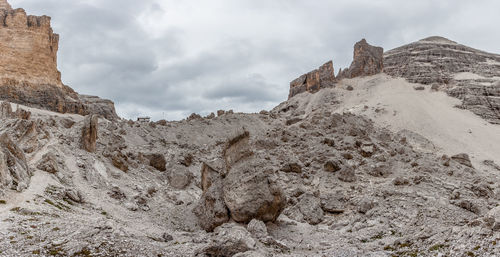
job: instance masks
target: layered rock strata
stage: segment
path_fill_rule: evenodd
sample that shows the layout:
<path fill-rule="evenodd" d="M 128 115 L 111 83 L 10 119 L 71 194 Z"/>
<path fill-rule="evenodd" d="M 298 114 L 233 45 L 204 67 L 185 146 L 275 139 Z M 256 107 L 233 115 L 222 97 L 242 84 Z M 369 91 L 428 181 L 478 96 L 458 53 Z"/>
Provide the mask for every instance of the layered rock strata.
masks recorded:
<path fill-rule="evenodd" d="M 500 55 L 489 53 L 471 48 L 441 37 L 430 37 L 389 51 L 384 54 L 384 72 L 393 76 L 406 78 L 410 83 L 435 84 L 434 88 L 441 88 L 449 94 L 462 100 L 461 107 L 471 111 L 492 123 L 500 124 Z"/>
<path fill-rule="evenodd" d="M 62 83 L 60 73 L 57 68 L 57 55 L 59 40 L 59 35 L 54 33 L 50 25 L 51 18 L 47 16 L 41 16 L 27 15 L 24 9 L 12 9 L 9 3 L 5 0 L 0 0 L 0 99 L 12 102 L 46 109 L 63 113 L 75 113 L 84 115 L 94 113 L 109 119 L 117 118 L 113 102 L 106 100 L 98 100 L 77 94 L 70 88 Z"/>

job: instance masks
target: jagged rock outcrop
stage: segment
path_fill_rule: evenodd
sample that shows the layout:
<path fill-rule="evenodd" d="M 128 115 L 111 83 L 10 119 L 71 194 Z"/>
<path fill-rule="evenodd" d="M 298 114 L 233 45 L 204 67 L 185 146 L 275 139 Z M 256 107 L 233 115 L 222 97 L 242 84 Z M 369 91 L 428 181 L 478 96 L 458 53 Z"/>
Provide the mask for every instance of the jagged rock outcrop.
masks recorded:
<path fill-rule="evenodd" d="M 12 9 L 6 0 L 0 0 L 0 52 L 0 96 L 0 100 L 6 100 L 12 102 L 50 110 L 63 113 L 74 113 L 83 115 L 92 114 L 99 114 L 103 117 L 109 119 L 117 118 L 113 103 L 110 101 L 78 94 L 69 87 L 63 84 L 61 80 L 61 75 L 57 68 L 57 55 L 59 39 L 59 35 L 54 33 L 50 25 L 51 18 L 47 16 L 41 16 L 27 15 L 24 9 Z"/>
<path fill-rule="evenodd" d="M 24 153 L 11 139 L 8 134 L 5 133 L 0 136 L 0 189 L 5 188 L 21 191 L 27 188 L 31 179 L 32 173 L 28 166 Z"/>
<path fill-rule="evenodd" d="M 383 48 L 370 45 L 365 39 L 363 39 L 356 43 L 354 47 L 353 61 L 349 69 L 340 70 L 336 78 L 334 74 L 333 62 L 329 61 L 317 69 L 301 76 L 291 82 L 290 81 L 289 99 L 298 94 L 305 92 L 315 93 L 322 88 L 333 87 L 337 81 L 343 78 L 352 78 L 362 76 L 368 76 L 377 74 L 382 72 L 384 66 L 383 59 Z"/>
<path fill-rule="evenodd" d="M 384 51 L 382 47 L 378 47 L 368 44 L 366 40 L 362 38 L 362 40 L 356 43 L 354 47 L 353 61 L 348 69 L 339 72 L 338 78 L 351 78 L 363 76 L 368 76 L 377 74 L 382 72 L 384 67 L 383 58 L 383 53 Z"/>
<path fill-rule="evenodd" d="M 96 148 L 96 144 L 98 129 L 98 116 L 96 115 L 89 115 L 87 116 L 86 116 L 83 123 L 81 141 L 82 149 L 83 149 L 89 152 L 95 152 Z"/>
<path fill-rule="evenodd" d="M 308 92 L 312 93 L 317 92 L 320 88 L 329 87 L 333 86 L 335 79 L 334 70 L 332 61 L 329 61 L 317 69 L 301 76 L 290 83 L 289 99 L 294 96 L 303 92 Z"/>
<path fill-rule="evenodd" d="M 200 226 L 207 231 L 212 231 L 217 227 L 223 224 L 229 220 L 229 212 L 224 202 L 223 195 L 223 189 L 222 178 L 218 172 L 206 164 L 203 164 L 201 171 L 201 185 L 203 192 L 201 197 L 193 211 L 198 218 Z"/>
<path fill-rule="evenodd" d="M 390 75 L 405 78 L 411 83 L 434 84 L 434 88 L 443 88 L 450 95 L 462 100 L 461 107 L 471 111 L 492 123 L 500 124 L 500 55 L 488 53 L 468 47 L 442 37 L 431 37 L 388 51 L 384 55 L 384 72 Z"/>

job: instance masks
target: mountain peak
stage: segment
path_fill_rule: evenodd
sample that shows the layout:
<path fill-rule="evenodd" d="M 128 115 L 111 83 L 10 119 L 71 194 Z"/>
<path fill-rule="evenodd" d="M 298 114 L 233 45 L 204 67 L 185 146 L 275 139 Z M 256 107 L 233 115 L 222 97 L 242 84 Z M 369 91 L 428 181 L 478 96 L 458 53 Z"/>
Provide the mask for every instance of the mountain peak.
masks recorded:
<path fill-rule="evenodd" d="M 457 44 L 457 42 L 450 40 L 444 37 L 438 36 L 432 36 L 420 40 L 417 42 L 423 42 L 438 43 L 455 44 Z"/>

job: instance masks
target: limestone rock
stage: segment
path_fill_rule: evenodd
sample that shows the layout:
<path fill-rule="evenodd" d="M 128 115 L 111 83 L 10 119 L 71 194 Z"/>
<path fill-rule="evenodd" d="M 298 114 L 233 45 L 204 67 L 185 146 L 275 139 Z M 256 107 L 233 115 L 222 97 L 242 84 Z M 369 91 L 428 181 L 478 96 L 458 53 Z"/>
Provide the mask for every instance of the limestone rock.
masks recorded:
<path fill-rule="evenodd" d="M 51 18 L 47 16 L 39 16 L 27 15 L 24 9 L 12 9 L 6 0 L 1 0 L 0 5 L 0 27 L 0 57 L 0 100 L 4 100 L 63 113 L 75 113 L 83 115 L 92 114 L 98 114 L 108 119 L 113 119 L 117 118 L 113 103 L 110 101 L 78 94 L 62 83 L 60 73 L 57 68 L 57 55 L 59 39 L 59 35 L 54 33 L 51 27 Z"/>
<path fill-rule="evenodd" d="M 229 212 L 224 202 L 223 195 L 223 191 L 222 178 L 219 173 L 204 163 L 201 170 L 201 185 L 203 192 L 201 197 L 193 211 L 196 216 L 201 227 L 207 231 L 212 231 L 216 228 L 229 220 Z"/>
<path fill-rule="evenodd" d="M 59 172 L 59 167 L 58 163 L 57 158 L 54 153 L 50 152 L 42 156 L 42 159 L 38 162 L 37 167 L 38 169 L 51 173 L 55 173 Z"/>
<path fill-rule="evenodd" d="M 329 61 L 321 66 L 321 67 L 315 70 L 303 75 L 296 79 L 291 82 L 290 83 L 289 99 L 294 96 L 303 92 L 309 92 L 313 93 L 319 91 L 320 88 L 329 87 L 333 86 L 335 79 L 334 70 L 332 61 Z"/>
<path fill-rule="evenodd" d="M 0 136 L 0 188 L 7 188 L 19 191 L 21 191 L 27 188 L 29 184 L 32 173 L 28 166 L 24 153 L 12 140 L 6 133 L 5 133 Z"/>
<path fill-rule="evenodd" d="M 159 171 L 166 171 L 166 161 L 164 155 L 160 154 L 151 154 L 146 157 L 149 159 L 149 165 L 153 167 Z"/>
<path fill-rule="evenodd" d="M 291 218 L 295 219 L 298 221 L 304 221 L 312 225 L 318 224 L 322 221 L 324 217 L 324 213 L 321 207 L 321 202 L 319 198 L 310 193 L 306 193 L 300 197 L 298 203 L 294 206 L 292 211 Z"/>
<path fill-rule="evenodd" d="M 354 49 L 353 61 L 351 65 L 348 69 L 343 70 L 337 77 L 344 78 L 351 78 L 363 76 L 368 76 L 377 74 L 382 72 L 384 65 L 383 52 L 383 48 L 373 46 L 367 43 L 366 39 L 363 39 L 355 44 Z"/>
<path fill-rule="evenodd" d="M 384 72 L 393 76 L 406 78 L 410 83 L 433 84 L 435 89 L 443 88 L 448 94 L 462 100 L 460 107 L 471 111 L 492 123 L 500 124 L 500 84 L 497 79 L 500 75 L 500 55 L 488 53 L 462 45 L 448 39 L 440 37 L 431 37 L 388 51 L 384 55 Z M 435 85 L 446 85 L 441 87 Z"/>
<path fill-rule="evenodd" d="M 211 243 L 203 251 L 203 253 L 209 256 L 220 257 L 233 256 L 237 254 L 249 251 L 255 249 L 256 245 L 256 241 L 252 238 L 250 233 L 243 227 L 233 224 L 226 224 L 216 229 L 215 233 L 216 233 L 215 237 Z"/>
<path fill-rule="evenodd" d="M 224 199 L 227 206 L 233 219 L 238 222 L 248 222 L 255 218 L 263 221 L 274 221 L 281 212 L 284 207 L 285 199 L 280 187 L 271 181 L 263 163 L 257 160 L 243 162 L 232 168 L 224 180 Z"/>
<path fill-rule="evenodd" d="M 169 172 L 168 176 L 169 180 L 169 185 L 174 188 L 177 189 L 181 190 L 186 188 L 191 182 L 192 178 L 192 174 L 184 166 L 178 165 L 176 165 L 170 168 L 169 167 Z"/>
<path fill-rule="evenodd" d="M 95 152 L 96 148 L 96 143 L 98 132 L 98 116 L 96 115 L 89 115 L 85 117 L 83 124 L 81 141 L 82 147 L 85 150 L 89 152 Z"/>
<path fill-rule="evenodd" d="M 451 159 L 461 164 L 462 165 L 469 167 L 473 167 L 469 157 L 468 154 L 462 153 L 460 154 L 458 154 L 451 157 Z"/>
<path fill-rule="evenodd" d="M 268 235 L 267 227 L 266 227 L 265 223 L 259 220 L 254 219 L 252 220 L 251 220 L 247 226 L 247 230 L 256 238 L 258 239 L 267 237 Z"/>

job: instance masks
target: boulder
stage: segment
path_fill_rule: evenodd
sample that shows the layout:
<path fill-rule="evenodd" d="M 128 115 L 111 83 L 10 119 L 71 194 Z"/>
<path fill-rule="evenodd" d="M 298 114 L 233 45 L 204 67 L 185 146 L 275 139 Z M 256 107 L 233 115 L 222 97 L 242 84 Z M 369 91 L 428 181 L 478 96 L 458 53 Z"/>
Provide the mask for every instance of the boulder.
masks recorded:
<path fill-rule="evenodd" d="M 298 221 L 304 221 L 312 225 L 318 224 L 322 221 L 324 217 L 324 213 L 321 207 L 321 200 L 317 197 L 310 193 L 306 193 L 300 197 L 298 202 L 295 207 L 300 213 L 296 219 L 298 218 Z"/>
<path fill-rule="evenodd" d="M 239 253 L 243 253 L 255 249 L 256 245 L 256 241 L 252 237 L 250 233 L 243 227 L 235 224 L 226 224 L 216 229 L 214 237 L 207 247 L 202 250 L 203 253 L 208 256 L 218 257 L 222 257 L 233 256 Z"/>
<path fill-rule="evenodd" d="M 174 165 L 176 166 L 169 168 L 168 180 L 169 178 L 169 185 L 175 189 L 179 189 L 180 190 L 184 189 L 190 184 L 193 177 L 189 170 L 183 166 L 179 165 Z"/>
<path fill-rule="evenodd" d="M 368 76 L 377 74 L 382 72 L 384 65 L 383 52 L 384 52 L 383 48 L 373 46 L 367 43 L 366 39 L 362 39 L 362 40 L 356 43 L 354 47 L 353 61 L 351 65 L 348 69 L 343 70 L 338 76 L 338 78 L 351 78 L 363 76 Z"/>
<path fill-rule="evenodd" d="M 55 174 L 55 173 L 59 172 L 59 167 L 57 158 L 53 152 L 48 152 L 42 156 L 42 159 L 38 162 L 37 167 L 39 169 L 47 172 Z"/>
<path fill-rule="evenodd" d="M 150 154 L 145 157 L 149 160 L 149 165 L 153 167 L 159 171 L 166 171 L 166 160 L 163 154 Z"/>
<path fill-rule="evenodd" d="M 232 168 L 224 180 L 224 199 L 227 206 L 233 219 L 238 222 L 248 222 L 255 218 L 266 222 L 273 221 L 279 216 L 285 205 L 285 198 L 280 187 L 269 178 L 270 174 L 266 171 L 265 163 L 257 160 L 253 160 L 243 162 Z"/>
<path fill-rule="evenodd" d="M 342 213 L 345 211 L 348 199 L 346 195 L 341 191 L 337 191 L 335 192 L 326 194 L 321 196 L 321 208 L 326 212 L 336 214 Z"/>
<path fill-rule="evenodd" d="M 247 226 L 247 229 L 255 238 L 259 239 L 264 238 L 268 236 L 268 233 L 267 228 L 264 222 L 260 220 L 252 219 Z"/>
<path fill-rule="evenodd" d="M 224 202 L 223 195 L 223 191 L 222 178 L 219 173 L 205 163 L 201 167 L 201 187 L 203 191 L 202 195 L 193 211 L 193 213 L 197 216 L 199 225 L 208 232 L 212 231 L 216 228 L 229 220 L 229 212 Z"/>
<path fill-rule="evenodd" d="M 95 152 L 96 150 L 96 144 L 98 132 L 98 116 L 96 115 L 87 115 L 84 120 L 82 131 L 81 144 L 83 149 L 89 152 Z"/>

